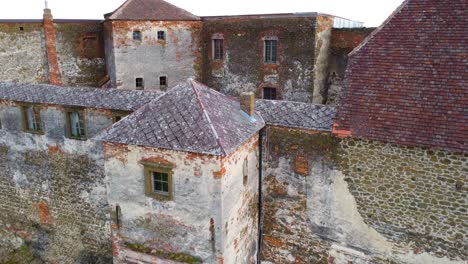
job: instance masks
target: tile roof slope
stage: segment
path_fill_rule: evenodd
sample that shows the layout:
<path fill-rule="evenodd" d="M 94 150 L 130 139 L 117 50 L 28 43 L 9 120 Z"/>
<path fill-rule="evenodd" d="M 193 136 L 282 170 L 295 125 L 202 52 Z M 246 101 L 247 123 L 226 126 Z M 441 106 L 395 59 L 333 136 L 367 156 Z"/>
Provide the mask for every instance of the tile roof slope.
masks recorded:
<path fill-rule="evenodd" d="M 0 83 L 0 100 L 6 100 L 19 102 L 74 106 L 95 108 L 116 110 L 131 111 L 135 110 L 162 95 L 161 93 L 144 91 L 111 89 L 93 88 L 61 87 L 49 85 L 33 84 L 24 84 Z"/>
<path fill-rule="evenodd" d="M 194 15 L 187 11 L 169 3 L 165 1 L 161 0 L 128 0 L 112 13 L 112 15 L 108 18 L 111 20 L 150 20 L 173 21 L 191 21 L 200 20 L 200 17 Z"/>
<path fill-rule="evenodd" d="M 216 155 L 229 155 L 240 145 L 260 130 L 265 125 L 260 115 L 255 115 L 256 121 L 252 122 L 246 114 L 241 112 L 239 102 L 194 81 L 187 81 L 173 88 L 164 95 L 143 107 L 134 113 L 108 129 L 102 137 L 104 141 L 110 142 L 144 146 Z"/>
<path fill-rule="evenodd" d="M 354 137 L 371 139 L 403 145 L 432 147 L 457 152 L 468 152 L 468 91 L 467 87 L 468 73 L 467 61 L 468 47 L 468 32 L 466 28 L 468 21 L 468 2 L 464 0 L 407 0 L 397 11 L 360 46 L 351 54 L 346 75 L 345 86 L 337 116 L 337 130 L 349 130 Z"/>
<path fill-rule="evenodd" d="M 308 129 L 322 131 L 332 131 L 333 121 L 336 111 L 335 107 L 322 105 L 317 105 L 305 103 L 288 101 L 258 100 L 256 100 L 256 109 L 262 116 L 268 125 L 274 125 L 295 128 Z"/>

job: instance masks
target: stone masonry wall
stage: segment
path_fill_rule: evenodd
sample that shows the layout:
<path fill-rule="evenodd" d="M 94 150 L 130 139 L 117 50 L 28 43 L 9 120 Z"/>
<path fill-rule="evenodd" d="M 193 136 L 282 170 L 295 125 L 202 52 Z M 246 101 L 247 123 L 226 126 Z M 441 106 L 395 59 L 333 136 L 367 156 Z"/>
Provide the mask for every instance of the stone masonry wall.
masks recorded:
<path fill-rule="evenodd" d="M 47 62 L 45 50 L 44 34 L 41 23 L 0 23 L 0 81 L 7 82 L 13 82 L 13 81 L 29 83 L 45 83 L 48 81 L 47 72 Z"/>
<path fill-rule="evenodd" d="M 149 90 L 165 90 L 191 77 L 195 77 L 199 75 L 198 68 L 200 57 L 199 39 L 201 27 L 201 21 L 111 21 L 112 29 L 107 30 L 114 35 L 110 38 L 113 42 L 112 46 L 106 44 L 106 48 L 107 58 L 115 60 L 115 64 L 108 68 L 116 71 L 109 74 L 113 79 L 113 86 L 119 88 L 132 89 L 136 89 L 136 78 L 144 78 L 144 89 Z M 133 31 L 141 31 L 142 40 L 133 40 Z M 160 87 L 160 77 L 167 76 L 167 87 Z M 158 40 L 158 31 L 164 31 L 166 36 L 166 40 Z"/>
<path fill-rule="evenodd" d="M 44 135 L 23 132 L 20 108 L 16 104 L 9 102 L 0 102 L 0 115 L 2 126 L 0 130 L 0 212 L 0 263 L 108 263 L 111 259 L 110 229 L 108 222 L 108 208 L 106 198 L 104 167 L 101 148 L 98 142 L 91 139 L 84 141 L 64 138 L 65 117 L 61 107 L 55 106 L 43 106 L 41 113 Z M 93 136 L 111 123 L 111 114 L 105 111 L 85 110 L 89 134 Z"/>
<path fill-rule="evenodd" d="M 276 88 L 278 99 L 307 102 L 312 102 L 314 87 L 314 76 L 313 72 L 315 60 L 315 33 L 316 17 L 296 17 L 294 18 L 238 18 L 208 19 L 203 22 L 203 30 L 202 34 L 203 46 L 202 82 L 228 95 L 238 96 L 243 92 L 255 92 L 257 98 L 262 98 L 262 88 L 267 87 Z M 264 64 L 264 41 L 265 37 L 278 37 L 278 64 Z M 212 39 L 215 35 L 224 39 L 224 61 L 216 61 L 212 59 Z"/>
<path fill-rule="evenodd" d="M 416 148 L 409 148 L 369 141 L 349 139 L 340 140 L 328 135 L 313 132 L 270 127 L 266 135 L 265 171 L 263 175 L 264 197 L 264 240 L 262 253 L 264 263 L 354 263 L 463 263 L 467 260 L 466 251 L 466 181 L 467 159 L 466 155 Z"/>

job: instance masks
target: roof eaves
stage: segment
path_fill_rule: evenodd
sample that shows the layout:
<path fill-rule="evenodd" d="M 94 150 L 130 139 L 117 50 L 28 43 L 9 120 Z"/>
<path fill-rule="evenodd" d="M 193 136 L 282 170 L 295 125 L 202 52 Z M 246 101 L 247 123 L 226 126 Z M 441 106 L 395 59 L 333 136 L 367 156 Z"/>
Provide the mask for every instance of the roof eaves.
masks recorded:
<path fill-rule="evenodd" d="M 203 113 L 207 119 L 210 127 L 216 139 L 217 144 L 220 148 L 222 152 L 222 156 L 226 156 L 227 152 L 222 145 L 220 139 L 216 130 L 204 106 L 200 97 L 199 91 L 197 89 L 194 84 L 194 80 L 189 80 L 189 82 L 196 96 L 197 101 L 200 105 L 201 109 L 202 109 Z"/>
<path fill-rule="evenodd" d="M 115 17 L 116 13 L 129 4 L 132 0 L 126 0 L 125 2 L 114 11 L 111 14 L 108 18 L 110 20 L 114 20 L 114 15 Z"/>
<path fill-rule="evenodd" d="M 378 32 L 380 32 L 393 18 L 412 0 L 405 0 L 386 20 L 378 27 L 367 36 L 361 43 L 348 54 L 348 57 L 351 57 L 365 46 L 367 45 L 367 43 L 371 41 Z"/>

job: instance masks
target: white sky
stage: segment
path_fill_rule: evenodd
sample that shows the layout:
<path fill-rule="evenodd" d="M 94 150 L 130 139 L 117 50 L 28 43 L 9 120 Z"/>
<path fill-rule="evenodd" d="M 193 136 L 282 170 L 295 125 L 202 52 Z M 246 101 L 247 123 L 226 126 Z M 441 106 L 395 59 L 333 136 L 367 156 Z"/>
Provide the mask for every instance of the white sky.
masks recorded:
<path fill-rule="evenodd" d="M 380 25 L 404 0 L 281 0 L 233 0 L 229 1 L 225 0 L 166 0 L 173 4 L 187 10 L 192 13 L 199 16 L 271 13 L 310 12 L 320 12 L 360 21 L 365 22 L 365 26 L 369 27 Z M 112 12 L 124 2 L 124 0 L 49 0 L 49 5 L 55 18 L 80 19 L 102 19 L 104 13 Z M 25 18 L 36 19 L 42 18 L 42 10 L 44 7 L 44 0 L 0 0 L 0 19 L 21 19 Z"/>

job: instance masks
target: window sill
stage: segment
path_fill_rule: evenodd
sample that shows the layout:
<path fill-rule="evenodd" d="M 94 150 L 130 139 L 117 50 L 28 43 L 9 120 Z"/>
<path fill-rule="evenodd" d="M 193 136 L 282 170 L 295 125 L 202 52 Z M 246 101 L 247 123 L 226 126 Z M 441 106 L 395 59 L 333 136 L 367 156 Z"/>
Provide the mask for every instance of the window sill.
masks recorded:
<path fill-rule="evenodd" d="M 88 138 L 86 137 L 75 137 L 69 136 L 66 138 L 70 139 L 83 141 L 87 141 Z"/>
<path fill-rule="evenodd" d="M 150 198 L 152 198 L 159 201 L 172 201 L 173 199 L 172 194 L 153 192 L 149 193 L 146 193 L 146 196 Z"/>
<path fill-rule="evenodd" d="M 23 132 L 31 134 L 39 135 L 43 135 L 45 134 L 42 130 L 38 131 L 32 130 L 23 130 Z"/>

